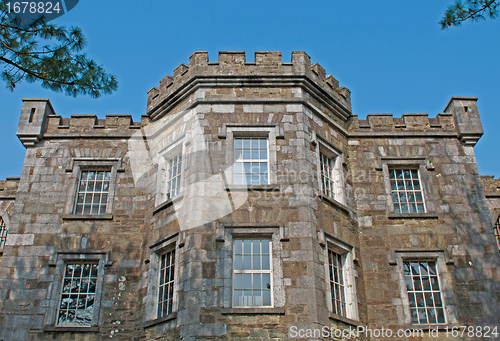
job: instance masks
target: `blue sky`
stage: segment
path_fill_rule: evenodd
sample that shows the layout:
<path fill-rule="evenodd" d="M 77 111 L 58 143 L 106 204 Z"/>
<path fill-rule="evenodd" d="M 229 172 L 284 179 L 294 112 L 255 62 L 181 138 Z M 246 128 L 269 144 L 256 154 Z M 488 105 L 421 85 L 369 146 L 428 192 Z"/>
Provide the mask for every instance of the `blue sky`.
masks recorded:
<path fill-rule="evenodd" d="M 317 62 L 351 91 L 353 113 L 362 118 L 371 113 L 392 113 L 396 118 L 405 113 L 429 113 L 430 118 L 443 111 L 451 96 L 479 97 L 478 106 L 485 133 L 475 148 L 480 174 L 500 176 L 499 137 L 497 132 L 500 121 L 500 66 L 498 62 L 500 51 L 500 19 L 465 24 L 461 27 L 440 31 L 438 23 L 451 0 L 391 1 L 343 1 L 333 0 L 312 2 L 260 0 L 250 2 L 228 1 L 133 1 L 129 0 L 113 1 L 84 0 L 80 2 L 73 10 L 54 21 L 57 25 L 81 27 L 88 41 L 86 53 L 118 78 L 120 88 L 115 93 L 96 100 L 85 96 L 74 98 L 42 89 L 38 83 L 18 85 L 13 93 L 5 88 L 5 83 L 0 83 L 0 179 L 20 175 L 26 150 L 15 136 L 23 98 L 49 98 L 57 114 L 67 117 L 73 114 L 94 114 L 102 118 L 107 114 L 131 114 L 136 121 L 145 113 L 148 91 L 182 62 L 187 63 L 193 51 L 208 51 L 210 61 L 217 61 L 219 51 L 246 51 L 247 61 L 253 61 L 255 51 L 282 51 L 283 61 L 290 61 L 292 51 L 304 51 L 310 55 L 312 63 Z"/>

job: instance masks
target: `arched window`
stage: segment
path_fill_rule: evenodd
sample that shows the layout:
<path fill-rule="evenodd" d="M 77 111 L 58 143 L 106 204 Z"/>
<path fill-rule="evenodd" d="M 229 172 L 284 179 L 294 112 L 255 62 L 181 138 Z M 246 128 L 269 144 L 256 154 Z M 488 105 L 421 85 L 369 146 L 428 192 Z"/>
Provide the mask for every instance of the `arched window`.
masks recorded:
<path fill-rule="evenodd" d="M 7 236 L 7 228 L 6 224 L 1 216 L 0 217 L 0 248 L 4 248 Z"/>
<path fill-rule="evenodd" d="M 498 248 L 500 252 L 500 215 L 499 215 L 496 222 L 494 226 L 494 231 Z"/>

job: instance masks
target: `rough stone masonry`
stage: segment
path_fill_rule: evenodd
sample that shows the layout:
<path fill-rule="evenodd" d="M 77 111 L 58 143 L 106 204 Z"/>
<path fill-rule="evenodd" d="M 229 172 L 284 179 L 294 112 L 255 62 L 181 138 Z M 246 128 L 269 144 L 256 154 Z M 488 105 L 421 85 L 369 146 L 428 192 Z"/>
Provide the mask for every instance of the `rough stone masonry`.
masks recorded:
<path fill-rule="evenodd" d="M 500 331 L 500 255 L 493 227 L 500 212 L 500 183 L 491 177 L 479 175 L 473 148 L 483 133 L 475 98 L 452 97 L 443 111 L 430 119 L 427 114 L 369 115 L 363 120 L 351 112 L 350 92 L 303 52 L 293 52 L 290 63 L 282 61 L 280 52 L 255 52 L 255 62 L 246 62 L 244 52 L 220 52 L 218 62 L 209 62 L 207 52 L 194 52 L 188 63 L 180 65 L 148 92 L 147 114 L 135 123 L 129 115 L 108 115 L 102 120 L 93 115 L 73 115 L 67 119 L 57 115 L 48 99 L 24 99 L 17 135 L 27 150 L 21 176 L 0 181 L 0 341 L 50 340 L 239 340 L 342 339 L 341 331 L 357 330 L 343 339 L 393 340 L 395 333 L 422 330 L 425 334 L 406 336 L 399 339 L 448 340 L 459 326 L 474 327 L 474 332 L 495 339 Z M 468 331 L 457 339 L 469 339 Z"/>

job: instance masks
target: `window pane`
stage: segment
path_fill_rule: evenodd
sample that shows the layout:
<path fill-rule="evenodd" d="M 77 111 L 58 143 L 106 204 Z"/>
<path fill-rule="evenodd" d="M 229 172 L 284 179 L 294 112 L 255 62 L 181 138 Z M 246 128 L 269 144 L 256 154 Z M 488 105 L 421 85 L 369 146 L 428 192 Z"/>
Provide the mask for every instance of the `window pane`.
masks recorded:
<path fill-rule="evenodd" d="M 93 305 L 96 287 L 96 278 L 91 278 L 93 267 L 97 268 L 97 264 L 87 263 L 68 263 L 65 267 L 63 278 L 61 294 L 58 310 L 58 317 L 56 322 L 58 326 L 92 326 Z M 69 295 L 66 293 L 73 293 Z"/>
<path fill-rule="evenodd" d="M 236 239 L 234 242 L 234 263 L 233 274 L 234 278 L 233 297 L 233 302 L 234 306 L 261 306 L 265 305 L 264 300 L 270 301 L 271 289 L 271 275 L 269 265 L 266 270 L 261 264 L 264 262 L 270 263 L 269 245 L 271 241 L 264 239 Z M 241 257 L 244 266 L 240 269 L 236 266 L 239 262 L 238 257 Z M 267 294 L 262 291 L 268 291 Z M 269 302 L 266 306 L 270 306 Z"/>
<path fill-rule="evenodd" d="M 234 288 L 237 289 L 242 289 L 243 287 L 243 274 L 235 274 L 234 281 Z"/>
<path fill-rule="evenodd" d="M 409 304 L 412 315 L 412 323 L 416 324 L 445 323 L 443 305 L 442 303 L 439 282 L 434 261 L 414 261 L 410 262 L 404 262 L 404 273 Z M 414 306 L 418 309 L 413 310 Z"/>

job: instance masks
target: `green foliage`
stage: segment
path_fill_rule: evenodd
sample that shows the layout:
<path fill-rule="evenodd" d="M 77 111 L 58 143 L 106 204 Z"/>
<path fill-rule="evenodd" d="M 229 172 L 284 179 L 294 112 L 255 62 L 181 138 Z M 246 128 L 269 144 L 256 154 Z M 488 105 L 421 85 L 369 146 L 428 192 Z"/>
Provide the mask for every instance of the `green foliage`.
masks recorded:
<path fill-rule="evenodd" d="M 464 4 L 461 0 L 457 0 L 454 4 L 448 7 L 442 20 L 440 21 L 441 29 L 445 29 L 451 26 L 459 26 L 464 22 L 469 20 L 474 21 L 484 20 L 486 16 L 493 19 L 498 16 L 498 10 L 497 8 L 500 4 L 499 0 L 466 0 Z"/>
<path fill-rule="evenodd" d="M 106 73 L 104 69 L 91 59 L 81 52 L 86 45 L 86 41 L 80 29 L 76 27 L 65 28 L 46 23 L 43 17 L 36 20 L 26 27 L 22 27 L 19 20 L 11 20 L 7 14 L 6 0 L 0 0 L 0 64 L 4 69 L 0 76 L 7 84 L 7 88 L 13 91 L 17 84 L 23 80 L 32 83 L 40 80 L 43 87 L 57 92 L 62 92 L 75 97 L 80 94 L 87 94 L 93 98 L 97 98 L 104 94 L 108 94 L 117 89 L 118 85 L 115 76 Z"/>

